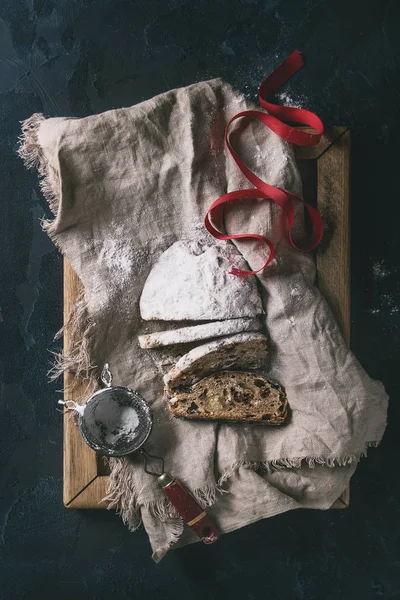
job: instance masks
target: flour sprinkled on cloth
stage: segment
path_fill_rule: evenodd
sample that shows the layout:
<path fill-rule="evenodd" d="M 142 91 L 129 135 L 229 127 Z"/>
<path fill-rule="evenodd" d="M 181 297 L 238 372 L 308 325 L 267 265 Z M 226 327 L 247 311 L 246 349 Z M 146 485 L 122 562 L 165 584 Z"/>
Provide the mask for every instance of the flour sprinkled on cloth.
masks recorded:
<path fill-rule="evenodd" d="M 99 259 L 103 261 L 109 269 L 117 284 L 122 284 L 131 274 L 133 266 L 133 254 L 132 247 L 127 243 L 123 225 L 109 228 L 113 232 L 113 236 L 105 238 L 103 242 L 102 247 L 99 253 Z"/>

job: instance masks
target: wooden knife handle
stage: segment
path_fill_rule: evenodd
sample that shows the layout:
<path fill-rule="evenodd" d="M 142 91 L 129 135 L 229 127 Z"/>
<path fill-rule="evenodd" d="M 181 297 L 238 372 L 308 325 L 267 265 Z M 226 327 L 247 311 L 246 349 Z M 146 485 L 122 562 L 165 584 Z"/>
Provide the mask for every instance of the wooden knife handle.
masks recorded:
<path fill-rule="evenodd" d="M 165 473 L 158 478 L 159 483 L 162 488 L 165 495 L 198 537 L 206 544 L 211 544 L 216 542 L 220 535 L 215 525 L 207 515 L 203 508 L 199 505 L 195 499 L 179 480 L 174 478 L 168 474 Z"/>

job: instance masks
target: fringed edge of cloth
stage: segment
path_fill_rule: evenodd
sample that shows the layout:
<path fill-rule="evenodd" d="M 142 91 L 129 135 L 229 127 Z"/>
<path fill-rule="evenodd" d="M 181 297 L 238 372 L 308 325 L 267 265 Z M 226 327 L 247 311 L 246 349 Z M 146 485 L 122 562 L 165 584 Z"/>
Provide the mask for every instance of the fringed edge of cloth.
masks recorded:
<path fill-rule="evenodd" d="M 218 480 L 218 486 L 223 486 L 234 474 L 240 468 L 246 468 L 258 471 L 270 473 L 287 468 L 300 468 L 305 462 L 310 469 L 314 469 L 317 464 L 331 468 L 347 466 L 355 462 L 359 462 L 361 458 L 366 457 L 369 448 L 378 446 L 380 441 L 374 441 L 365 443 L 363 451 L 358 454 L 353 453 L 347 454 L 341 457 L 332 457 L 326 458 L 305 456 L 307 457 L 296 457 L 289 459 L 282 459 L 267 461 L 254 462 L 241 460 L 236 462 L 226 470 Z"/>
<path fill-rule="evenodd" d="M 69 353 L 54 353 L 54 360 L 53 365 L 48 374 L 52 382 L 66 372 L 74 374 L 70 389 L 74 389 L 84 379 L 87 383 L 87 390 L 92 391 L 96 384 L 98 372 L 96 366 L 92 365 L 91 360 L 95 328 L 89 313 L 83 290 L 72 307 L 70 314 L 63 328 L 56 334 L 55 339 L 61 338 L 66 331 L 68 331 L 69 341 Z M 19 146 L 18 153 L 27 169 L 37 168 L 39 176 L 39 183 L 41 191 L 48 203 L 51 211 L 56 218 L 60 204 L 60 179 L 57 170 L 50 167 L 45 157 L 38 138 L 40 125 L 47 119 L 40 113 L 35 113 L 29 118 L 22 122 L 22 133 L 19 139 Z M 59 249 L 55 229 L 55 220 L 42 219 L 41 226 Z"/>
<path fill-rule="evenodd" d="M 86 392 L 91 393 L 97 382 L 98 370 L 97 366 L 93 365 L 91 361 L 95 330 L 95 323 L 90 317 L 85 297 L 84 289 L 82 291 L 73 305 L 65 325 L 55 334 L 55 339 L 60 339 L 67 330 L 69 336 L 68 353 L 53 353 L 54 359 L 52 367 L 47 374 L 52 382 L 57 379 L 66 371 L 74 374 L 74 376 L 69 388 L 74 389 L 78 384 L 81 385 L 83 381 L 87 381 Z"/>
<path fill-rule="evenodd" d="M 46 118 L 42 113 L 36 113 L 27 119 L 21 122 L 22 133 L 19 139 L 18 155 L 22 158 L 25 166 L 29 169 L 36 168 L 39 175 L 39 183 L 41 191 L 48 203 L 51 211 L 56 217 L 58 212 L 60 201 L 60 179 L 57 170 L 51 168 L 46 159 L 38 139 L 39 128 Z M 54 220 L 42 219 L 42 228 L 48 233 L 52 240 L 56 243 L 54 227 Z"/>
<path fill-rule="evenodd" d="M 184 529 L 184 521 L 167 498 L 163 496 L 155 501 L 138 501 L 139 494 L 134 481 L 132 465 L 124 458 L 109 458 L 110 473 L 107 494 L 101 501 L 107 503 L 107 510 L 115 510 L 130 531 L 135 531 L 142 525 L 141 510 L 145 506 L 156 520 L 169 524 L 171 532 L 170 537 L 164 545 L 154 551 L 152 557 L 155 562 L 159 562 L 168 551 L 179 541 Z M 197 489 L 191 492 L 202 508 L 206 508 L 214 504 L 220 495 L 227 492 L 218 484 L 210 484 Z"/>
<path fill-rule="evenodd" d="M 108 460 L 111 472 L 109 479 L 108 490 L 108 495 L 101 501 L 108 503 L 107 509 L 110 510 L 114 509 L 121 518 L 124 524 L 128 527 L 129 531 L 135 531 L 142 525 L 141 512 L 141 508 L 146 507 L 153 516 L 161 522 L 169 524 L 170 532 L 169 538 L 165 544 L 154 552 L 153 556 L 154 562 L 159 562 L 172 546 L 177 543 L 183 532 L 184 526 L 184 522 L 175 509 L 171 504 L 166 497 L 162 497 L 155 501 L 138 503 L 138 492 L 132 475 L 133 471 L 132 467 L 125 458 L 110 458 Z"/>
<path fill-rule="evenodd" d="M 108 494 L 101 502 L 108 503 L 107 509 L 116 511 L 130 531 L 136 531 L 142 524 L 141 513 L 141 508 L 146 507 L 154 518 L 170 525 L 171 531 L 170 537 L 164 545 L 154 551 L 152 557 L 155 562 L 159 562 L 165 555 L 178 541 L 184 530 L 184 521 L 177 512 L 167 498 L 161 497 L 157 501 L 143 502 L 139 500 L 139 494 L 134 482 L 131 465 L 123 458 L 108 458 L 111 471 L 108 488 Z M 237 461 L 223 473 L 215 484 L 210 484 L 194 490 L 192 494 L 203 508 L 211 507 L 218 499 L 220 495 L 230 492 L 222 487 L 240 468 L 247 468 L 255 471 L 271 473 L 275 471 L 287 468 L 300 468 L 305 462 L 310 469 L 320 465 L 331 468 L 344 466 L 360 461 L 361 457 L 366 457 L 368 448 L 378 446 L 380 441 L 366 443 L 363 451 L 359 454 L 352 453 L 341 457 L 335 457 L 324 459 L 317 457 L 303 457 L 266 461 Z"/>

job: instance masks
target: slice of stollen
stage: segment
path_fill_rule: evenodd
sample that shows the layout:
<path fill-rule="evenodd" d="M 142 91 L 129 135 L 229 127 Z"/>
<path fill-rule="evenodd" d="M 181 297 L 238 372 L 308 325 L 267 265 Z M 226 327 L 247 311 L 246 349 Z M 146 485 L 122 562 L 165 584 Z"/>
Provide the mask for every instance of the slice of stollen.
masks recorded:
<path fill-rule="evenodd" d="M 142 335 L 138 337 L 140 347 L 146 349 L 150 349 L 169 346 L 177 344 L 183 344 L 200 341 L 213 338 L 217 338 L 241 332 L 259 331 L 262 326 L 260 319 L 238 318 L 240 319 L 231 319 L 223 321 L 218 321 L 163 331 Z"/>
<path fill-rule="evenodd" d="M 247 270 L 249 267 L 234 245 L 227 242 L 216 242 L 210 235 L 187 240 L 177 241 L 166 250 L 154 264 L 146 280 L 140 300 L 140 316 L 145 320 L 175 321 L 184 320 L 194 321 L 221 320 L 246 317 L 251 318 L 264 313 L 255 277 L 238 277 L 229 273 L 232 267 Z"/>
<path fill-rule="evenodd" d="M 191 387 L 176 389 L 168 400 L 170 410 L 174 416 L 192 419 L 256 422 L 274 425 L 284 424 L 289 419 L 289 406 L 284 389 L 280 385 L 257 373 L 223 371 L 202 379 Z"/>
<path fill-rule="evenodd" d="M 167 393 L 177 387 L 191 385 L 204 377 L 217 371 L 227 370 L 232 368 L 240 370 L 259 369 L 265 365 L 267 358 L 267 339 L 262 333 L 240 333 L 228 337 L 222 338 L 197 346 L 181 357 L 175 365 L 164 377 L 164 381 Z"/>

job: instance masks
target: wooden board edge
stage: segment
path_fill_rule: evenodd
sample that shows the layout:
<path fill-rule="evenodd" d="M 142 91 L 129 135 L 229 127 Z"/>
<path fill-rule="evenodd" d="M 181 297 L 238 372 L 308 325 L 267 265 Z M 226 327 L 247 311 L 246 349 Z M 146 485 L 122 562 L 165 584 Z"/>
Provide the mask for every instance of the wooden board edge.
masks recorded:
<path fill-rule="evenodd" d="M 317 161 L 318 190 L 317 194 L 318 202 L 318 208 L 328 227 L 327 235 L 329 244 L 329 252 L 324 251 L 324 244 L 317 252 L 318 288 L 326 299 L 339 323 L 346 343 L 350 345 L 351 310 L 350 287 L 350 194 L 350 146 L 351 138 L 350 129 L 342 128 L 341 133 L 336 139 L 319 157 Z M 340 509 L 347 508 L 350 503 L 350 487 L 348 487 L 334 503 L 331 508 Z"/>
<path fill-rule="evenodd" d="M 332 504 L 331 509 L 344 509 L 349 507 L 350 503 L 350 486 L 343 491 L 343 492 L 337 500 Z"/>
<path fill-rule="evenodd" d="M 350 303 L 350 131 L 348 130 L 317 160 L 318 188 L 318 208 L 324 220 L 326 226 L 325 237 L 317 252 L 318 288 L 326 299 L 338 321 L 346 343 L 350 345 L 350 326 L 351 322 Z"/>
<path fill-rule="evenodd" d="M 87 484 L 77 495 L 66 503 L 64 501 L 64 506 L 69 509 L 94 509 L 99 510 L 107 508 L 108 504 L 102 500 L 107 496 L 108 484 L 108 476 L 101 476 L 97 475 L 94 479 Z"/>
<path fill-rule="evenodd" d="M 64 417 L 63 466 L 63 499 L 64 505 L 69 506 L 87 487 L 98 475 L 96 454 L 86 445 L 75 422 L 71 412 L 65 410 Z M 68 326 L 68 321 L 73 304 L 81 288 L 81 282 L 67 259 L 64 259 L 64 352 L 68 354 L 71 343 L 71 338 Z M 76 381 L 72 373 L 64 371 L 64 400 L 73 400 L 79 403 L 87 388 L 86 383 L 82 380 Z"/>
<path fill-rule="evenodd" d="M 301 160 L 319 159 L 331 146 L 335 144 L 338 140 L 349 129 L 345 126 L 331 126 L 326 128 L 318 144 L 314 146 L 296 146 L 294 148 L 296 159 Z M 313 129 L 309 127 L 300 127 L 301 130 L 313 132 Z"/>

